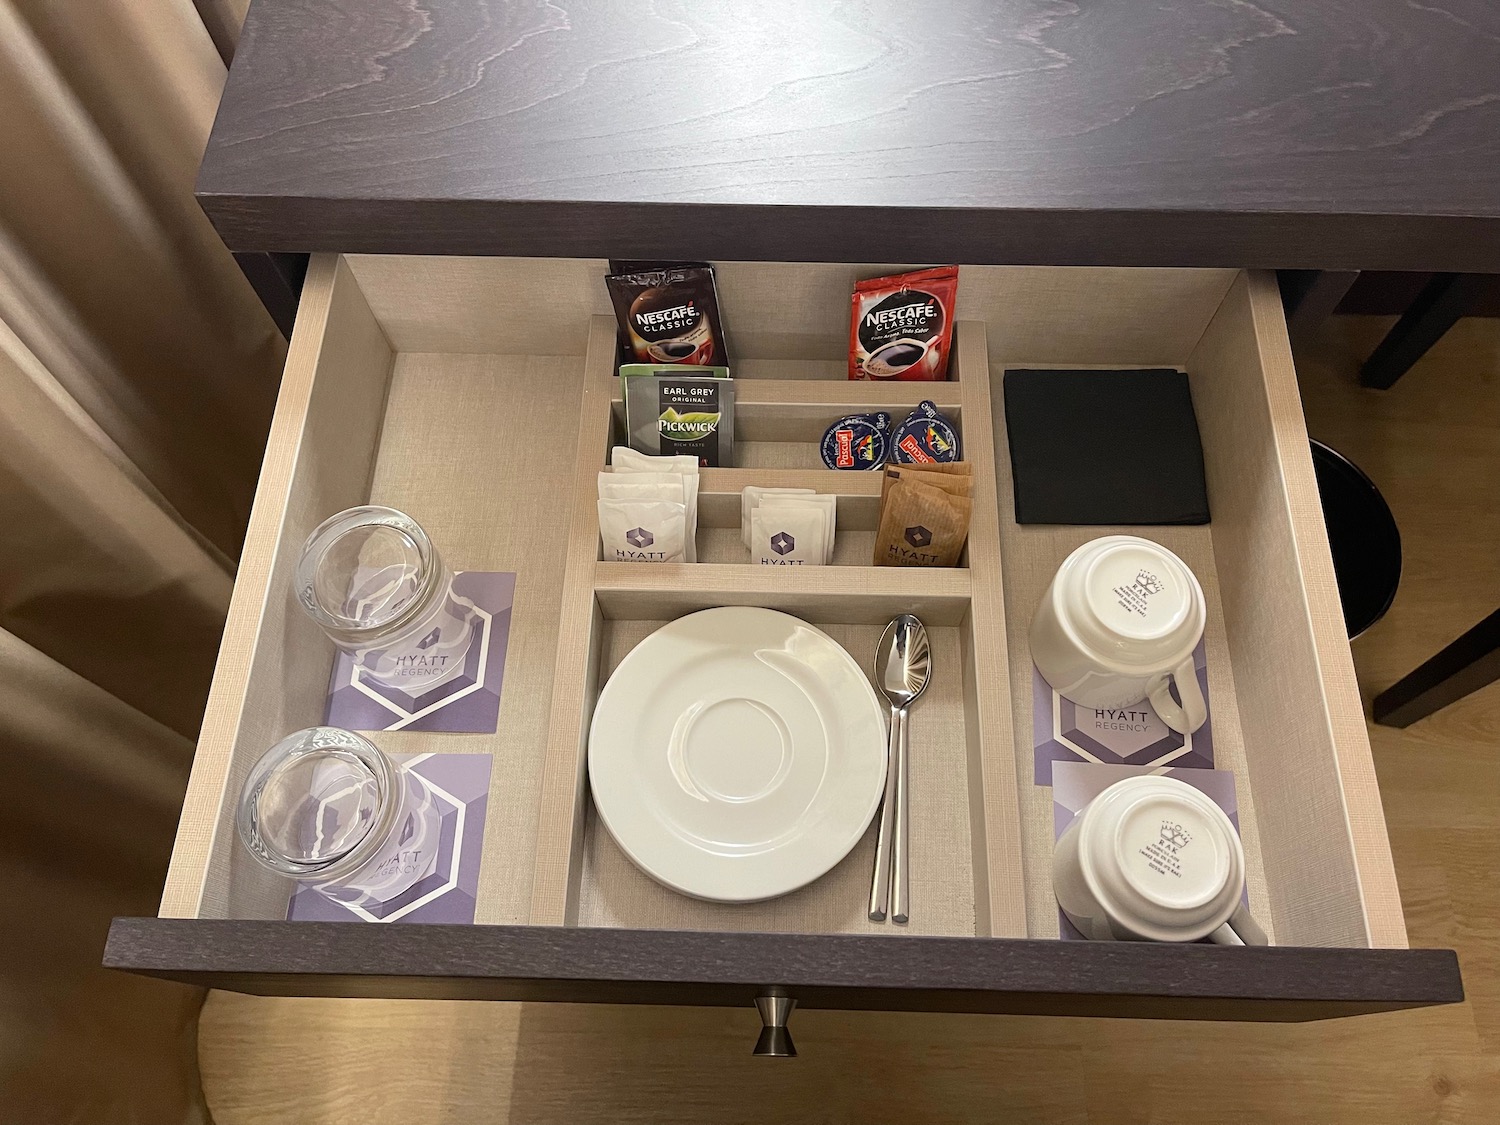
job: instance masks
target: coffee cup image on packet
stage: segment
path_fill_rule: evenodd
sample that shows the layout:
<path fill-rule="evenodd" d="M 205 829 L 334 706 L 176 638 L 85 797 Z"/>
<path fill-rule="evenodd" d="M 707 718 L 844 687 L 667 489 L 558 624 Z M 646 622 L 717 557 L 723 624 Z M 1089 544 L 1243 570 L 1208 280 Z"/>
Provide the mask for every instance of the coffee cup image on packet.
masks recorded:
<path fill-rule="evenodd" d="M 899 463 L 911 464 L 955 462 L 961 460 L 961 444 L 957 429 L 949 419 L 940 412 L 932 401 L 924 400 L 907 420 L 898 426 L 892 438 L 892 459 Z"/>
<path fill-rule="evenodd" d="M 614 306 L 626 354 L 638 362 L 697 365 L 726 365 L 729 361 L 719 314 L 714 272 L 711 266 L 682 265 L 607 276 L 605 282 Z"/>
<path fill-rule="evenodd" d="M 936 381 L 946 379 L 952 342 L 959 267 L 946 266 L 857 281 L 852 298 L 848 371 L 850 380 Z"/>
<path fill-rule="evenodd" d="M 888 460 L 891 416 L 883 411 L 875 413 L 850 415 L 839 419 L 826 430 L 821 443 L 821 455 L 826 468 L 842 470 L 875 470 L 881 468 Z"/>

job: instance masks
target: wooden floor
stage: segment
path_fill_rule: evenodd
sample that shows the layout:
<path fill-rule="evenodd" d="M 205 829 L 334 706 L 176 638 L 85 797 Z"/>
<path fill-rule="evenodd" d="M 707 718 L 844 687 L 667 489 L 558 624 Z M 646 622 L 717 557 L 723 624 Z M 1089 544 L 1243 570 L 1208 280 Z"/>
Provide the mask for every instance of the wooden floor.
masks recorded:
<path fill-rule="evenodd" d="M 759 1022 L 754 1011 L 547 1006 L 415 1001 L 261 999 L 214 993 L 201 1017 L 200 1052 L 206 1095 L 219 1123 L 506 1122 L 789 1122 L 1002 1120 L 1008 1122 L 1356 1122 L 1360 1125 L 1500 1121 L 1500 690 L 1492 687 L 1405 731 L 1371 728 L 1411 942 L 1458 949 L 1470 1001 L 1461 1006 L 1299 1026 L 1215 1025 L 1055 1019 L 800 1012 L 792 1023 L 803 1057 L 786 1063 L 749 1056 Z M 1388 322 L 1361 318 L 1336 321 L 1297 356 L 1311 433 L 1351 456 L 1375 479 L 1391 502 L 1403 533 L 1407 573 L 1389 616 L 1354 645 L 1366 699 L 1500 604 L 1500 321 L 1464 321 L 1390 393 L 1360 391 L 1348 376 Z"/>

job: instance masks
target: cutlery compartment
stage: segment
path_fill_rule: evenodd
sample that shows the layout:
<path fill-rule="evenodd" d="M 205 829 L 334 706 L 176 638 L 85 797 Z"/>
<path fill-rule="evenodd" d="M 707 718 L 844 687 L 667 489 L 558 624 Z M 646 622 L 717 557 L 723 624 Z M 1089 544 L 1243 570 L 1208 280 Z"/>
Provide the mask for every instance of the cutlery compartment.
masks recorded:
<path fill-rule="evenodd" d="M 866 918 L 877 826 L 873 821 L 858 844 L 833 870 L 801 890 L 761 903 L 731 904 L 698 901 L 667 889 L 632 865 L 588 802 L 585 810 L 580 862 L 569 915 L 578 925 L 655 929 L 778 931 L 809 933 L 911 933 L 968 936 L 975 934 L 973 840 L 967 781 L 969 767 L 963 679 L 958 673 L 963 657 L 959 626 L 949 625 L 930 629 L 935 674 L 927 691 L 910 712 L 912 880 L 914 904 L 911 925 L 903 927 L 871 922 Z M 598 682 L 602 684 L 626 654 L 657 628 L 687 608 L 683 606 L 659 620 L 619 618 L 602 622 Z M 868 671 L 884 623 L 833 624 L 805 612 L 798 614 L 825 631 Z"/>
<path fill-rule="evenodd" d="M 1056 935 L 1047 877 L 1051 847 L 1050 791 L 1031 784 L 1029 657 L 1024 638 L 1036 597 L 1067 549 L 1109 528 L 1021 528 L 1013 523 L 997 378 L 1006 366 L 1181 366 L 1191 374 L 1215 523 L 1199 529 L 1136 529 L 1184 554 L 1208 591 L 1216 742 L 1237 776 L 1253 873 L 1252 900 L 1281 943 L 1403 946 L 1406 940 L 1273 279 L 1234 271 L 964 267 L 952 382 L 868 385 L 843 379 L 851 283 L 897 267 L 779 263 L 722 263 L 719 287 L 740 393 L 739 465 L 701 474 L 699 564 L 670 566 L 600 561 L 594 481 L 618 432 L 614 329 L 597 261 L 323 256 L 312 261 L 160 914 L 170 918 L 275 919 L 284 916 L 289 887 L 250 864 L 233 833 L 233 809 L 249 765 L 284 733 L 320 721 L 332 647 L 290 604 L 290 574 L 305 535 L 332 511 L 361 502 L 391 503 L 419 519 L 455 569 L 515 570 L 518 586 L 496 735 L 379 734 L 391 752 L 491 753 L 494 757 L 476 920 L 481 923 L 1027 937 Z M 592 818 L 583 762 L 594 697 L 612 666 L 658 622 L 715 604 L 777 607 L 826 629 L 867 669 L 881 626 L 899 611 L 917 612 L 934 630 L 935 679 L 913 712 L 913 923 L 907 928 L 865 922 L 871 834 L 828 876 L 800 892 L 760 906 L 718 906 L 674 896 L 631 867 Z M 936 571 L 868 566 L 880 475 L 822 469 L 815 446 L 828 422 L 852 410 L 910 408 L 929 396 L 958 423 L 975 475 L 974 519 L 964 566 Z M 750 484 L 803 486 L 839 495 L 838 566 L 781 568 L 748 565 L 739 543 L 739 490 Z"/>

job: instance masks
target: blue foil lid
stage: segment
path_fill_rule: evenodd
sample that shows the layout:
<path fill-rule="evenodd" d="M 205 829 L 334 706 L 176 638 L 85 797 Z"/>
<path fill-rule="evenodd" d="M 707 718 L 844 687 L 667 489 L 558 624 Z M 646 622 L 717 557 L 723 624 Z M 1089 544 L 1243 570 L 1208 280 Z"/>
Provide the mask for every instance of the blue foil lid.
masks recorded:
<path fill-rule="evenodd" d="M 822 439 L 821 452 L 823 461 L 828 468 L 842 470 L 879 470 L 887 461 L 891 416 L 883 411 L 878 413 L 850 415 L 840 419 L 828 428 Z"/>
<path fill-rule="evenodd" d="M 892 455 L 895 462 L 906 464 L 944 462 L 955 462 L 961 460 L 961 448 L 958 433 L 951 421 L 940 413 L 932 401 L 924 400 L 913 414 L 897 428 L 892 438 Z"/>

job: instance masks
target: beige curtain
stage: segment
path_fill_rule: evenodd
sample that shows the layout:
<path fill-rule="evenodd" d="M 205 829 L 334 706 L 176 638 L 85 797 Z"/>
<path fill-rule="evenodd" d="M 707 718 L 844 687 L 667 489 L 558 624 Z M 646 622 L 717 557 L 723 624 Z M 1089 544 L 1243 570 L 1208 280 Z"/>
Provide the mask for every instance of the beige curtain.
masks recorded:
<path fill-rule="evenodd" d="M 201 1116 L 195 1066 L 196 992 L 98 969 L 104 933 L 113 914 L 154 914 L 224 616 L 285 345 L 191 197 L 192 182 L 210 127 L 244 0 L 23 0 L 0 0 L 0 902 L 0 1121 L 190 1121 Z"/>

